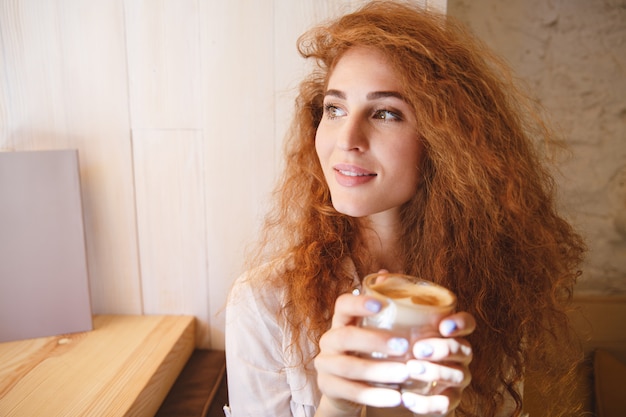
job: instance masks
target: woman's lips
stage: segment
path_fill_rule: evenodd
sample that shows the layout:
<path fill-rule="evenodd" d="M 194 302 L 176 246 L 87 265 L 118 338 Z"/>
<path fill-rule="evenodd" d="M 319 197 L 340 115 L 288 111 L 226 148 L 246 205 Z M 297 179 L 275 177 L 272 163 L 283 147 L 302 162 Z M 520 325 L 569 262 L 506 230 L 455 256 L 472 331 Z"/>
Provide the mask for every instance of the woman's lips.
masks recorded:
<path fill-rule="evenodd" d="M 345 164 L 338 164 L 332 167 L 335 172 L 335 176 L 338 183 L 343 186 L 348 186 L 348 187 L 360 185 L 368 182 L 374 179 L 377 175 L 377 174 L 366 170 L 357 166 Z"/>

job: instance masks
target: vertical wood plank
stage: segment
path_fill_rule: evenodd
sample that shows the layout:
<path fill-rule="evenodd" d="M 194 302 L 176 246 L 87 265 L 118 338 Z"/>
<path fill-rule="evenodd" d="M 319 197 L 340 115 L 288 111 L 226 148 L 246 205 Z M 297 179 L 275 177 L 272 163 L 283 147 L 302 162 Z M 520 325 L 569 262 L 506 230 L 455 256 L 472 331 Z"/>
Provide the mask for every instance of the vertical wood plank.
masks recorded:
<path fill-rule="evenodd" d="M 76 0 L 53 0 L 44 2 L 33 0 L 0 2 L 0 35 L 3 60 L 0 64 L 0 78 L 2 97 L 0 148 L 7 150 L 34 150 L 75 148 L 79 150 L 80 169 L 92 306 L 95 313 L 137 313 L 141 311 L 136 241 L 128 113 L 123 9 L 120 1 L 98 0 L 87 2 Z"/>
<path fill-rule="evenodd" d="M 364 0 L 304 0 L 300 1 L 280 0 L 275 0 L 274 5 L 275 22 L 273 31 L 274 45 L 274 68 L 275 94 L 276 146 L 277 162 L 274 166 L 274 177 L 277 176 L 282 160 L 282 143 L 293 117 L 294 103 L 299 83 L 310 71 L 312 63 L 304 60 L 297 51 L 297 39 L 307 30 L 323 22 L 341 15 L 355 9 Z"/>
<path fill-rule="evenodd" d="M 274 129 L 273 40 L 272 35 L 274 22 L 271 2 L 240 0 L 218 2 L 207 0 L 200 0 L 201 19 L 203 23 L 201 41 L 203 76 L 204 128 L 206 136 L 206 164 L 208 249 L 209 269 L 209 305 L 211 317 L 212 347 L 223 348 L 224 317 L 222 312 L 231 283 L 242 271 L 244 246 L 255 237 L 260 212 L 271 186 L 274 161 L 275 134 Z"/>
<path fill-rule="evenodd" d="M 133 133 L 133 145 L 140 259 L 144 310 L 145 314 L 191 314 L 197 317 L 197 344 L 204 347 L 209 346 L 207 299 L 207 265 L 203 162 L 203 144 L 201 131 L 196 130 L 135 129 Z"/>
<path fill-rule="evenodd" d="M 189 129 L 201 127 L 201 114 L 202 110 L 200 80 L 199 27 L 198 0 L 179 0 L 175 1 L 159 0 L 125 0 L 127 42 L 128 46 L 129 84 L 131 108 L 131 124 L 133 128 L 156 128 Z"/>
<path fill-rule="evenodd" d="M 197 341 L 200 347 L 210 346 L 207 283 L 207 256 L 205 216 L 204 153 L 202 127 L 202 119 L 199 17 L 197 0 L 169 1 L 125 0 L 131 118 L 133 140 L 139 244 L 144 312 L 151 314 L 195 314 L 198 320 Z"/>

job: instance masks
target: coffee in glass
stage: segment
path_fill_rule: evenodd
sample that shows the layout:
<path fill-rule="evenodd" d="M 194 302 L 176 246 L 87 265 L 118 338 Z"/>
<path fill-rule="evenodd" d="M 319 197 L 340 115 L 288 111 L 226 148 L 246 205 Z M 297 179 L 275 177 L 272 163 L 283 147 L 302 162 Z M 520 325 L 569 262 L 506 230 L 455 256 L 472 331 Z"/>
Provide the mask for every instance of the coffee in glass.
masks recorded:
<path fill-rule="evenodd" d="M 430 337 L 439 337 L 438 325 L 442 319 L 454 312 L 456 305 L 456 296 L 449 290 L 430 281 L 407 275 L 391 273 L 375 273 L 365 277 L 362 284 L 364 294 L 379 299 L 383 305 L 380 313 L 362 318 L 360 326 L 388 330 L 396 336 L 406 338 L 412 346 L 418 340 Z M 436 383 L 414 380 L 409 380 L 402 384 L 375 384 L 405 391 L 409 391 L 424 395 L 434 395 L 444 387 L 436 387 Z M 405 362 L 414 358 L 410 349 L 404 356 L 389 356 L 380 352 L 373 352 L 369 356 L 375 359 Z"/>

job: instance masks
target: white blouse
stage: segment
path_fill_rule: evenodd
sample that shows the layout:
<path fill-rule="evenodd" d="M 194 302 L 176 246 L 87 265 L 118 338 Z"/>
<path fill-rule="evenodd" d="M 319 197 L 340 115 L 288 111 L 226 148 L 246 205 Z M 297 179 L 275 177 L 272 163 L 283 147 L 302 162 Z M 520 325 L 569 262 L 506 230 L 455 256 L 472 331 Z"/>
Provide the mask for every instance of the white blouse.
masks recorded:
<path fill-rule="evenodd" d="M 299 354 L 291 348 L 291 338 L 292 334 L 282 315 L 284 304 L 284 292 L 268 285 L 262 285 L 263 278 L 278 273 L 279 268 L 268 265 L 245 274 L 237 279 L 229 295 L 226 311 L 226 325 L 225 342 L 229 401 L 230 405 L 224 407 L 225 417 L 313 417 L 321 397 L 312 360 L 303 365 Z M 299 341 L 305 357 L 311 357 L 316 348 L 304 333 Z M 368 409 L 367 416 L 371 417 L 389 414 L 390 409 Z M 514 407 L 512 397 L 498 416 L 509 416 Z M 398 408 L 391 414 L 396 417 L 413 415 L 404 408 Z M 356 287 L 359 279 L 354 272 Z"/>
<path fill-rule="evenodd" d="M 259 274 L 277 273 L 268 266 L 243 275 L 236 281 L 230 294 L 226 310 L 226 352 L 228 387 L 230 407 L 225 407 L 226 416 L 239 417 L 247 416 L 252 417 L 313 417 L 321 396 L 316 381 L 316 374 L 311 360 L 306 366 L 301 364 L 300 356 L 291 347 L 291 333 L 282 316 L 284 301 L 283 292 L 259 284 Z M 305 355 L 312 355 L 314 347 L 304 334 L 301 346 Z"/>

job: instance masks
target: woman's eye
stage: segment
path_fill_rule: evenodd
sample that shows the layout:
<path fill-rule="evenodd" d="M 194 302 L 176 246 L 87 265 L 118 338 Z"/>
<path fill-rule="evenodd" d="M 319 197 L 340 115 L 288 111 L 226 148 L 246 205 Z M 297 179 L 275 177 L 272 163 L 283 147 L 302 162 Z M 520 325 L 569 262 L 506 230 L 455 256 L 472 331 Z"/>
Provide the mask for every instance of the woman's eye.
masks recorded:
<path fill-rule="evenodd" d="M 374 112 L 373 118 L 381 120 L 390 121 L 392 121 L 401 120 L 401 116 L 399 114 L 389 110 L 378 110 Z"/>
<path fill-rule="evenodd" d="M 337 106 L 330 104 L 324 106 L 325 114 L 326 112 L 327 117 L 331 119 L 339 117 L 345 115 L 345 112 Z"/>

